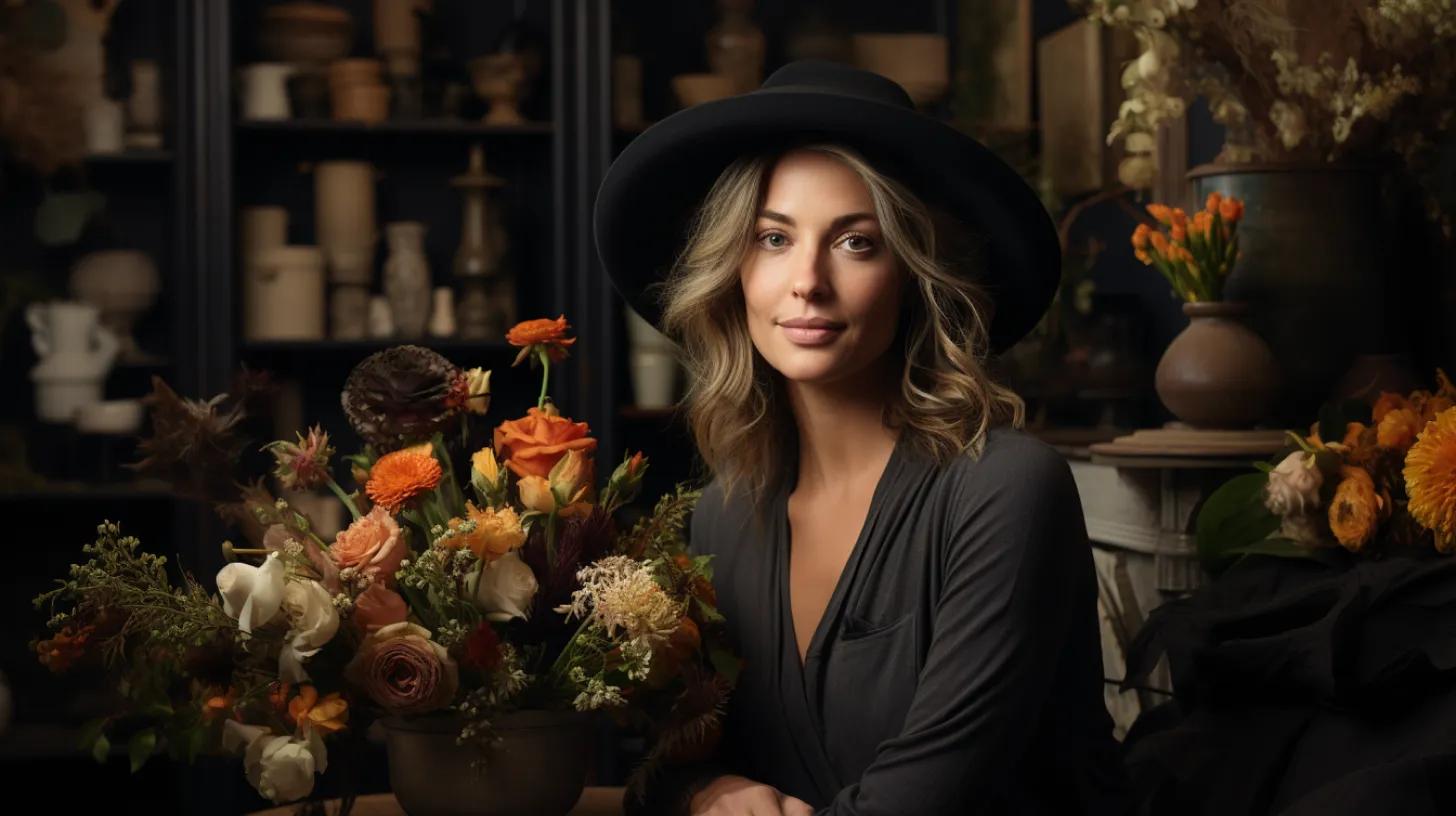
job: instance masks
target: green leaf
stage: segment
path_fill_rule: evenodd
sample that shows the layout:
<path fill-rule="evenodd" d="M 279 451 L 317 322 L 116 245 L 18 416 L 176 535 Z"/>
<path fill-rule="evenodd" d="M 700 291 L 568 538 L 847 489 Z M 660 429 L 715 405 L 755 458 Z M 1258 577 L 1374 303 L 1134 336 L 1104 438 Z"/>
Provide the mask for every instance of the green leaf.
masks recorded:
<path fill-rule="evenodd" d="M 105 764 L 111 748 L 109 739 L 103 734 L 95 739 L 91 746 L 91 752 L 92 756 L 98 764 Z"/>
<path fill-rule="evenodd" d="M 140 769 L 155 750 L 157 742 L 157 735 L 153 729 L 146 729 L 135 734 L 129 742 L 128 751 L 130 758 L 131 773 L 135 773 Z"/>
<path fill-rule="evenodd" d="M 718 611 L 715 607 L 704 602 L 700 599 L 694 598 L 694 602 L 700 614 L 705 622 L 710 623 L 724 623 L 726 620 Z"/>
<path fill-rule="evenodd" d="M 205 747 L 207 736 L 206 731 L 200 727 L 196 727 L 191 730 L 187 739 L 187 760 L 188 764 L 194 763 L 197 757 Z"/>
<path fill-rule="evenodd" d="M 87 722 L 82 728 L 77 744 L 82 750 L 93 750 L 96 741 L 104 736 L 104 729 L 109 721 L 107 717 L 102 717 Z"/>
<path fill-rule="evenodd" d="M 739 660 L 730 651 L 722 647 L 712 647 L 709 651 L 709 658 L 716 672 L 721 675 L 731 684 L 736 684 L 740 668 Z"/>
<path fill-rule="evenodd" d="M 38 241 L 49 246 L 60 246 L 73 243 L 78 240 L 87 221 L 104 207 L 105 199 L 96 191 L 49 193 L 38 207 L 35 218 L 35 231 Z"/>
<path fill-rule="evenodd" d="M 1279 518 L 1264 506 L 1263 497 L 1268 478 L 1266 474 L 1255 472 L 1232 478 L 1216 490 L 1205 501 L 1195 522 L 1195 538 L 1199 559 L 1207 570 L 1214 573 L 1221 572 L 1236 555 L 1232 552 L 1264 539 L 1279 528 Z"/>

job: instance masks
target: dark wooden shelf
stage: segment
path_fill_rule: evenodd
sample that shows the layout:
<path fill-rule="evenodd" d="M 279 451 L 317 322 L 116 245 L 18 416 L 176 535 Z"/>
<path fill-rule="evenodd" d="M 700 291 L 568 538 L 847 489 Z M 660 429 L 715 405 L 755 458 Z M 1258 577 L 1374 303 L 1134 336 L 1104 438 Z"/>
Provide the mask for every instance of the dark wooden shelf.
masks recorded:
<path fill-rule="evenodd" d="M 0 490 L 0 502 L 102 501 L 167 500 L 175 498 L 175 494 L 163 483 L 155 481 L 146 481 L 131 483 L 99 484 L 65 483 L 45 484 L 37 487 L 15 490 Z"/>
<path fill-rule="evenodd" d="M 245 133 L 266 134 L 362 134 L 424 136 L 548 136 L 555 130 L 551 122 L 529 122 L 518 125 L 488 125 L 478 121 L 444 119 L 426 120 L 394 120 L 377 123 L 324 119 L 244 120 L 236 121 L 237 129 Z"/>
<path fill-rule="evenodd" d="M 169 166 L 173 159 L 173 152 L 163 149 L 129 149 L 122 152 L 94 154 L 88 155 L 85 160 L 87 164 L 95 166 L 125 166 L 146 165 Z"/>
<path fill-rule="evenodd" d="M 400 338 L 353 340 L 311 340 L 245 341 L 240 349 L 243 354 L 256 354 L 263 355 L 299 353 L 303 354 L 368 353 L 399 345 L 418 345 L 437 350 L 468 350 L 489 353 L 514 353 L 520 350 L 503 341 L 491 341 L 428 337 L 414 340 Z"/>

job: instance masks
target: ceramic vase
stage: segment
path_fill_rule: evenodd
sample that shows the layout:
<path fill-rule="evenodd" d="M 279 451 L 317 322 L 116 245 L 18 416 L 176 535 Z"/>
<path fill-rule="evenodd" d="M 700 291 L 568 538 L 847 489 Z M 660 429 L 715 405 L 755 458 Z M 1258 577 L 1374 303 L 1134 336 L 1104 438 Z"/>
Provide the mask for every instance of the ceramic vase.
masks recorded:
<path fill-rule="evenodd" d="M 244 67 L 241 72 L 242 117 L 251 120 L 285 120 L 290 118 L 292 113 L 288 93 L 288 79 L 296 70 L 294 66 L 284 63 L 257 63 Z"/>
<path fill-rule="evenodd" d="M 373 282 L 373 266 L 377 233 L 375 205 L 375 169 L 369 162 L 340 160 L 319 162 L 315 168 L 315 220 L 318 244 L 326 254 L 331 283 L 370 286 Z"/>
<path fill-rule="evenodd" d="M 36 414 L 42 421 L 54 423 L 72 422 L 82 406 L 101 401 L 105 380 L 120 349 L 120 343 L 113 334 L 100 324 L 100 310 L 89 304 L 67 301 L 34 302 L 26 308 L 26 319 L 32 333 L 32 346 L 40 361 L 29 374 L 35 384 Z"/>
<path fill-rule="evenodd" d="M 156 265 L 147 254 L 135 250 L 111 250 L 90 253 L 79 259 L 72 271 L 70 282 L 71 292 L 76 299 L 99 308 L 101 323 L 116 336 L 120 344 L 119 359 L 125 363 L 144 363 L 155 359 L 140 350 L 133 336 L 133 327 L 137 319 L 153 306 L 159 291 L 160 280 Z"/>
<path fill-rule="evenodd" d="M 1183 310 L 1191 322 L 1168 346 L 1157 367 L 1155 375 L 1156 391 L 1163 404 L 1180 420 L 1196 428 L 1238 429 L 1251 427 L 1268 418 L 1281 385 L 1280 368 L 1268 344 L 1245 323 L 1250 307 L 1240 302 L 1183 303 Z"/>
<path fill-rule="evenodd" d="M 763 32 L 752 20 L 753 0 L 718 0 L 721 18 L 709 31 L 706 37 L 707 60 L 713 73 L 729 77 L 734 94 L 745 93 L 759 87 L 762 83 L 765 52 L 765 38 Z"/>
<path fill-rule="evenodd" d="M 628 332 L 630 369 L 635 405 L 641 408 L 665 408 L 674 404 L 679 366 L 676 359 L 674 345 L 669 339 L 629 307 L 624 310 Z"/>
<path fill-rule="evenodd" d="M 565 816 L 581 797 L 592 751 L 591 716 L 580 712 L 525 710 L 491 718 L 492 729 L 499 738 L 477 773 L 471 764 L 481 756 L 479 747 L 456 744 L 463 723 L 458 717 L 442 714 L 385 718 L 390 786 L 402 809 L 412 816 Z"/>
<path fill-rule="evenodd" d="M 162 124 L 161 80 L 159 64 L 154 60 L 139 59 L 131 62 L 131 78 L 132 90 L 126 106 L 128 125 L 126 141 L 128 147 L 146 149 L 160 149 L 164 143 L 161 132 Z"/>
<path fill-rule="evenodd" d="M 438 287 L 433 290 L 432 306 L 429 328 L 430 336 L 441 338 L 453 337 L 456 333 L 456 320 L 454 298 L 454 291 L 448 287 Z"/>
<path fill-rule="evenodd" d="M 390 253 L 384 265 L 384 292 L 390 304 L 396 334 L 403 339 L 417 339 L 424 336 L 429 322 L 431 302 L 431 278 L 423 242 L 426 228 L 423 223 L 415 221 L 389 223 L 385 228 Z"/>
<path fill-rule="evenodd" d="M 250 268 L 245 286 L 245 336 L 250 340 L 320 340 L 325 338 L 325 278 L 323 253 L 314 246 L 278 246 L 261 251 Z"/>

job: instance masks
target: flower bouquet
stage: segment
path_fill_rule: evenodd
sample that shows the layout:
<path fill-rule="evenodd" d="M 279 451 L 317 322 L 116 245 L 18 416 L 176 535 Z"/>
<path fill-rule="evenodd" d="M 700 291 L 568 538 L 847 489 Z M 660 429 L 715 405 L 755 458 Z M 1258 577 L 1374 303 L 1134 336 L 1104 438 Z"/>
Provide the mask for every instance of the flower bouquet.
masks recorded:
<path fill-rule="evenodd" d="M 1142 222 L 1135 228 L 1131 240 L 1136 258 L 1145 265 L 1155 267 L 1168 281 L 1174 293 L 1188 303 L 1221 301 L 1223 284 L 1238 257 L 1238 226 L 1243 214 L 1243 202 L 1236 198 L 1223 196 L 1215 191 L 1207 197 L 1204 210 L 1198 212 L 1190 219 L 1183 209 L 1156 203 L 1147 205 L 1147 211 L 1156 221 L 1157 227 Z"/>
<path fill-rule="evenodd" d="M 1456 386 L 1438 369 L 1436 391 L 1417 390 L 1409 394 L 1383 393 L 1372 407 L 1359 402 L 1328 405 L 1306 436 L 1290 431 L 1291 449 L 1267 463 L 1258 463 L 1258 472 L 1233 478 L 1208 498 L 1195 520 L 1198 551 L 1206 567 L 1216 572 L 1238 557 L 1249 553 L 1314 559 L 1332 551 L 1359 554 L 1434 551 L 1444 554 L 1456 552 L 1456 397 Z"/>
<path fill-rule="evenodd" d="M 258 481 L 240 484 L 216 472 L 244 448 L 235 435 L 245 409 L 226 395 L 204 402 L 181 399 L 158 380 L 152 400 L 154 434 L 143 442 L 142 470 L 169 474 L 182 489 L 211 502 L 251 540 L 252 547 L 226 543 L 215 595 L 187 574 L 175 586 L 164 558 L 145 552 L 113 522 L 103 523 L 84 563 L 35 602 L 51 608 L 50 636 L 35 644 L 39 658 L 57 672 L 87 659 L 102 663 L 119 694 L 116 710 L 89 730 L 88 740 L 103 757 L 112 739 L 128 738 L 135 766 L 159 750 L 187 760 L 210 750 L 243 753 L 247 777 L 260 794 L 280 803 L 310 795 L 335 743 L 360 739 L 376 719 L 387 728 L 395 793 L 412 813 L 434 806 L 402 772 L 395 734 L 442 733 L 450 750 L 434 745 L 427 786 L 438 796 L 535 812 L 566 812 L 580 793 L 585 763 L 552 756 L 558 770 L 535 799 L 511 762 L 527 742 L 511 742 L 509 724 L 535 715 L 530 733 L 540 736 L 542 717 L 561 726 L 552 750 L 583 753 L 582 723 L 589 712 L 603 711 L 656 737 L 630 784 L 640 783 L 661 760 L 711 749 L 723 703 L 736 678 L 738 660 L 722 645 L 708 558 L 687 555 L 682 526 L 699 494 L 680 485 L 629 530 L 617 529 L 616 512 L 636 499 L 647 463 L 641 453 L 627 455 L 598 489 L 589 426 L 560 415 L 547 396 L 550 365 L 564 360 L 573 341 L 563 318 L 522 322 L 506 338 L 521 349 L 513 365 L 528 361 L 542 368 L 541 395 L 525 416 L 496 424 L 491 444 L 469 450 L 469 425 L 490 408 L 490 371 L 460 369 L 432 350 L 399 346 L 368 357 L 351 372 L 342 395 L 343 412 L 366 445 L 347 460 L 357 487 L 349 491 L 334 478 L 334 445 L 320 428 L 267 444 L 277 484 L 288 490 L 328 489 L 350 514 L 347 529 L 324 536 L 306 513 Z M 473 789 L 475 774 L 439 766 L 443 754 L 491 777 Z"/>

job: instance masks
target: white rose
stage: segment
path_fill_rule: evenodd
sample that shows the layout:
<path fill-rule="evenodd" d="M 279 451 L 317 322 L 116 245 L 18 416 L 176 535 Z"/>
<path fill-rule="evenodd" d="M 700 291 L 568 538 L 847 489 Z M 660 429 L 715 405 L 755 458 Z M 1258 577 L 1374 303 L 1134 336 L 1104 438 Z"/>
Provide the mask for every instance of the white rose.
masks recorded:
<path fill-rule="evenodd" d="M 276 553 L 270 553 L 262 565 L 257 567 L 242 563 L 227 564 L 218 573 L 216 583 L 223 602 L 224 611 L 237 621 L 242 631 L 251 633 L 253 629 L 268 624 L 278 612 L 282 605 L 286 580 L 286 567 Z"/>
<path fill-rule="evenodd" d="M 225 722 L 222 737 L 222 746 L 226 752 L 235 753 L 244 750 L 260 737 L 271 734 L 271 730 L 264 726 L 250 725 L 244 724 L 238 721 L 229 719 Z"/>
<path fill-rule="evenodd" d="M 491 562 L 485 563 L 474 578 L 475 586 L 472 591 L 476 604 L 490 621 L 503 622 L 516 617 L 525 618 L 529 617 L 529 608 L 538 588 L 538 583 L 531 568 L 522 560 L 517 552 L 511 552 Z"/>
<path fill-rule="evenodd" d="M 1319 492 L 1324 477 L 1314 462 L 1313 454 L 1297 451 L 1288 456 L 1269 473 L 1264 505 L 1272 512 L 1282 516 L 1305 514 L 1318 508 Z"/>
<path fill-rule="evenodd" d="M 336 635 L 340 622 L 338 613 L 327 590 L 315 580 L 290 581 L 285 588 L 282 606 L 290 624 L 290 633 L 280 655 L 280 674 L 285 681 L 296 683 L 307 681 L 309 677 L 302 665 L 303 661 L 313 656 Z"/>
<path fill-rule="evenodd" d="M 293 801 L 307 796 L 313 790 L 315 773 L 323 773 L 327 766 L 326 749 L 318 729 L 309 729 L 309 737 L 305 740 L 284 736 L 260 736 L 250 744 L 244 759 L 245 772 L 249 781 L 260 794 L 276 803 Z"/>

